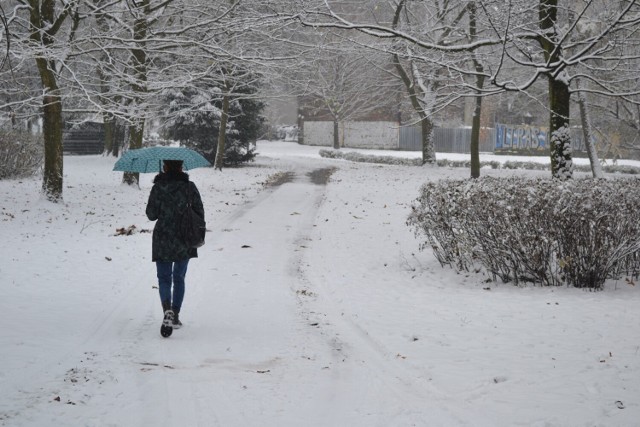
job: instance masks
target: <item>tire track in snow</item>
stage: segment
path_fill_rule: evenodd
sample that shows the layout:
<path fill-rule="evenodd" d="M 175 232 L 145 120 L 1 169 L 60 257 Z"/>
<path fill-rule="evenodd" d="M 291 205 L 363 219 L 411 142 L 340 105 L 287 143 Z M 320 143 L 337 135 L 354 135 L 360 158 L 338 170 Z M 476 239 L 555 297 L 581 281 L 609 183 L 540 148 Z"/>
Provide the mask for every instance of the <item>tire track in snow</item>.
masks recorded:
<path fill-rule="evenodd" d="M 341 400 L 351 401 L 374 413 L 385 412 L 379 419 L 395 419 L 399 425 L 430 425 L 436 420 L 447 420 L 454 425 L 464 425 L 464 420 L 460 417 L 437 403 L 451 397 L 433 387 L 424 373 L 402 364 L 401 355 L 392 352 L 376 339 L 360 324 L 340 308 L 340 304 L 327 286 L 322 281 L 322 277 L 310 277 L 307 273 L 310 266 L 305 258 L 301 257 L 296 268 L 299 279 L 305 291 L 300 295 L 301 310 L 316 333 L 323 340 L 331 353 L 332 359 L 331 367 L 336 383 L 345 382 L 345 378 L 349 378 L 354 383 L 368 384 L 373 391 L 364 399 L 358 400 L 358 396 L 351 395 L 331 396 L 331 407 Z M 344 421 L 334 417 L 333 422 Z M 365 425 L 360 418 L 359 425 Z M 349 407 L 341 410 L 348 411 Z"/>

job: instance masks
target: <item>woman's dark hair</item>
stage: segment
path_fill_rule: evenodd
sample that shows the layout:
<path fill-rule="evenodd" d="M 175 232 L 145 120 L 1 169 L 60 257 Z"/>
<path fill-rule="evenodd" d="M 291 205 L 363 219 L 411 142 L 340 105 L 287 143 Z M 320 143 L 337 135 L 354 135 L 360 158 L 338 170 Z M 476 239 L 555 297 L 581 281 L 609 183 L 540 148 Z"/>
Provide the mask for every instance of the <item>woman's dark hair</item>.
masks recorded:
<path fill-rule="evenodd" d="M 183 161 L 179 160 L 164 160 L 164 166 L 165 172 L 170 173 L 177 173 L 182 172 L 182 169 Z"/>

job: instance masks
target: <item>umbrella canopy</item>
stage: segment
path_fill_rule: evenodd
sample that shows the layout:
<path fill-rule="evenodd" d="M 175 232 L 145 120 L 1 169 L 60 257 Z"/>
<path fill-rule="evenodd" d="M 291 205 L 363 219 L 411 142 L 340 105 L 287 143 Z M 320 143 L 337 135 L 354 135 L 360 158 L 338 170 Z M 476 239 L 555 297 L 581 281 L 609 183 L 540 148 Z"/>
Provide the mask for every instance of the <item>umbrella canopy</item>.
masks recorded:
<path fill-rule="evenodd" d="M 167 160 L 178 160 L 183 162 L 183 169 L 188 170 L 201 167 L 211 166 L 210 162 L 201 155 L 195 151 L 184 147 L 171 147 L 158 146 L 131 150 L 124 153 L 120 159 L 114 165 L 113 171 L 133 172 L 144 173 L 159 173 L 162 169 L 162 161 Z"/>

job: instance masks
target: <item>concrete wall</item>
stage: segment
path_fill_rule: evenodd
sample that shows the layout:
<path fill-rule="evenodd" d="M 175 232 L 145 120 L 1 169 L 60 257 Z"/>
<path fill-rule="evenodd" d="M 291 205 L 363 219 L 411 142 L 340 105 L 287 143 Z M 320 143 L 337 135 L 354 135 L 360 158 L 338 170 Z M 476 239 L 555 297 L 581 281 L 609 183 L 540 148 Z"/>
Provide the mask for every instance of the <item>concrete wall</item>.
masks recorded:
<path fill-rule="evenodd" d="M 333 144 L 333 122 L 319 122 L 305 121 L 303 126 L 304 138 L 304 145 L 321 146 L 327 146 L 331 147 Z"/>
<path fill-rule="evenodd" d="M 376 121 L 374 122 L 348 122 L 340 123 L 339 129 L 340 147 L 353 148 L 388 149 L 399 149 L 399 128 L 397 122 L 388 122 Z M 333 122 L 322 122 L 304 121 L 304 145 L 333 146 Z"/>

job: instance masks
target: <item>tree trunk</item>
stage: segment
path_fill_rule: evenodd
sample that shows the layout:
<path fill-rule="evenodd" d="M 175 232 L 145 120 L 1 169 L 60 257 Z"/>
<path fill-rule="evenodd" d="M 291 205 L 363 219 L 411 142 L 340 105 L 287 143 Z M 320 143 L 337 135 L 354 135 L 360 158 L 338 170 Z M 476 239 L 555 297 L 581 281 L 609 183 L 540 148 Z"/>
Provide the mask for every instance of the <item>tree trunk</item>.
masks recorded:
<path fill-rule="evenodd" d="M 474 114 L 472 120 L 472 126 L 470 146 L 470 158 L 471 166 L 470 168 L 471 178 L 479 178 L 480 176 L 479 142 L 480 134 L 480 120 L 482 104 L 482 96 L 477 96 L 474 101 L 475 101 Z"/>
<path fill-rule="evenodd" d="M 52 202 L 57 202 L 62 200 L 63 188 L 63 129 L 62 104 L 57 89 L 52 90 L 52 86 L 44 86 L 49 88 L 49 94 L 44 96 L 43 121 L 43 132 L 45 148 L 45 152 L 43 184 L 42 190 L 45 197 Z M 53 72 L 49 72 L 50 75 L 53 76 Z"/>
<path fill-rule="evenodd" d="M 592 131 L 590 114 L 585 93 L 578 91 L 578 100 L 581 116 L 581 121 L 585 146 L 590 162 L 593 178 L 603 178 L 604 176 L 595 145 Z M 580 79 L 576 80 L 577 88 L 580 89 Z"/>
<path fill-rule="evenodd" d="M 339 123 L 337 118 L 334 118 L 333 123 L 333 148 L 336 149 L 340 149 L 339 130 Z"/>
<path fill-rule="evenodd" d="M 400 76 L 403 83 L 408 92 L 413 109 L 420 118 L 422 134 L 422 163 L 435 164 L 436 160 L 435 149 L 433 143 L 433 123 L 420 104 L 419 99 L 419 86 L 412 80 L 400 61 L 398 54 L 393 54 L 393 63 Z M 405 5 L 405 0 L 401 0 L 397 5 L 393 22 L 394 30 L 398 25 L 401 13 Z"/>
<path fill-rule="evenodd" d="M 137 123 L 133 124 L 129 126 L 129 149 L 135 149 L 142 148 L 143 143 L 144 127 L 144 120 L 137 120 Z M 125 172 L 123 175 L 123 183 L 130 185 L 134 185 L 139 187 L 139 173 L 135 172 Z"/>
<path fill-rule="evenodd" d="M 105 155 L 109 155 L 118 156 L 118 149 L 116 140 L 115 129 L 115 119 L 108 113 L 103 113 L 104 144 L 104 148 L 103 152 Z"/>
<path fill-rule="evenodd" d="M 42 190 L 45 198 L 53 202 L 58 202 L 62 200 L 63 186 L 63 132 L 62 101 L 57 81 L 55 62 L 48 60 L 45 54 L 35 58 L 44 92 L 43 103 L 43 120 L 44 154 L 44 172 Z M 30 40 L 45 50 L 54 44 L 55 39 L 54 35 L 56 30 L 50 27 L 55 20 L 55 2 L 51 0 L 46 0 L 31 5 L 30 14 L 31 33 Z M 65 19 L 61 15 L 58 19 Z"/>
<path fill-rule="evenodd" d="M 472 122 L 472 128 L 470 146 L 470 168 L 471 178 L 480 178 L 479 144 L 482 106 L 482 98 L 479 91 L 483 88 L 485 76 L 482 74 L 483 70 L 483 66 L 481 62 L 476 59 L 475 52 L 473 54 L 473 61 L 476 72 L 476 86 L 478 90 L 478 95 L 475 99 L 475 104 Z M 470 34 L 473 40 L 477 39 L 477 31 L 476 8 L 475 3 L 471 2 L 469 5 L 469 22 Z"/>
<path fill-rule="evenodd" d="M 297 140 L 298 144 L 304 144 L 304 120 L 305 118 L 302 113 L 302 109 L 300 107 L 300 103 L 301 101 L 299 97 L 297 99 L 298 108 L 297 106 L 297 117 L 298 131 L 298 135 Z"/>
<path fill-rule="evenodd" d="M 115 119 L 111 113 L 107 112 L 103 112 L 104 145 L 103 154 L 117 156 L 118 154 L 118 148 L 115 141 Z M 109 75 L 103 68 L 100 62 L 96 68 L 98 79 L 100 83 L 100 97 L 101 101 L 106 108 L 110 108 L 109 103 L 111 83 L 111 79 Z M 107 33 L 109 28 L 106 16 L 105 14 L 100 14 L 96 16 L 96 23 L 100 32 Z M 109 56 L 107 52 L 103 52 L 99 59 L 106 64 L 109 60 Z M 101 6 L 106 0 L 96 0 L 96 5 Z"/>
<path fill-rule="evenodd" d="M 224 162 L 224 157 L 226 137 L 226 130 L 228 118 L 229 104 L 229 94 L 224 94 L 222 102 L 222 109 L 218 139 L 217 151 L 216 154 L 214 168 L 218 170 L 222 171 L 223 166 Z"/>
<path fill-rule="evenodd" d="M 550 110 L 550 124 L 549 129 L 552 176 L 559 179 L 572 179 L 573 171 L 572 152 L 569 117 L 570 109 L 570 95 L 569 88 L 565 81 L 561 79 L 550 79 L 549 86 Z"/>
<path fill-rule="evenodd" d="M 394 53 L 394 64 L 400 75 L 405 87 L 409 93 L 411 103 L 416 114 L 420 117 L 420 121 L 422 133 L 422 163 L 435 164 L 436 160 L 435 148 L 433 142 L 433 123 L 420 104 L 418 100 L 419 95 L 415 85 L 410 78 L 408 74 L 400 62 L 398 55 Z"/>
<path fill-rule="evenodd" d="M 134 81 L 132 84 L 132 89 L 134 93 L 134 103 L 140 104 L 147 91 L 147 70 L 146 39 L 148 31 L 148 20 L 151 14 L 150 4 L 149 0 L 143 0 L 138 7 L 136 18 L 134 24 L 134 32 L 133 37 L 135 41 L 135 48 L 131 49 Z M 144 118 L 138 117 L 132 117 L 132 123 L 129 127 L 129 149 L 135 149 L 142 148 L 143 144 L 144 126 Z M 123 183 L 139 186 L 139 173 L 125 172 L 123 175 Z"/>
<path fill-rule="evenodd" d="M 573 172 L 569 119 L 570 107 L 570 96 L 567 72 L 560 69 L 554 69 L 547 74 L 549 81 L 549 100 L 550 120 L 549 131 L 551 170 L 553 178 L 566 179 L 572 178 Z M 542 32 L 538 40 L 545 54 L 546 61 L 550 64 L 561 64 L 562 52 L 557 32 L 558 0 L 539 0 L 539 25 Z"/>
<path fill-rule="evenodd" d="M 425 116 L 424 116 L 420 122 L 421 126 L 422 140 L 422 164 L 435 164 L 436 160 L 435 149 L 433 141 L 433 131 L 434 127 L 431 119 Z"/>

